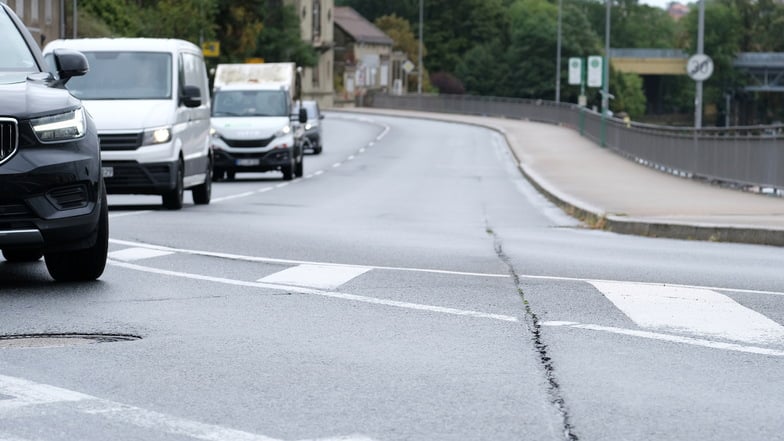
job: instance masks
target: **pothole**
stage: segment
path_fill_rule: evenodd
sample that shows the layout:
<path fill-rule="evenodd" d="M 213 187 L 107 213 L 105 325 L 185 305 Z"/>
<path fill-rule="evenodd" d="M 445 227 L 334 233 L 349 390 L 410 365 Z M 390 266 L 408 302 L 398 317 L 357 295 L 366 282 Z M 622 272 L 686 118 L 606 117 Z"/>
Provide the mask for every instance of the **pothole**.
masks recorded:
<path fill-rule="evenodd" d="M 0 336 L 0 349 L 39 348 L 48 348 L 85 345 L 100 343 L 106 343 L 138 340 L 142 337 L 126 334 L 92 334 L 63 333 L 59 334 L 32 334 L 10 335 Z"/>

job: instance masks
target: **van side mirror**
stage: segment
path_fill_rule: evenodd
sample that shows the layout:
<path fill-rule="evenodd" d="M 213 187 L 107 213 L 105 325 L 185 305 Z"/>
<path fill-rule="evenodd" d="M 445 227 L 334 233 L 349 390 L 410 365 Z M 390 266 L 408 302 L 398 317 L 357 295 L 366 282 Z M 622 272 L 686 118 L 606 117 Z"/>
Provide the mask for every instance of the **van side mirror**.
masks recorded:
<path fill-rule="evenodd" d="M 62 84 L 66 82 L 72 77 L 85 75 L 89 70 L 89 66 L 87 58 L 80 52 L 68 49 L 64 49 L 56 49 L 53 51 L 55 68 Z"/>
<path fill-rule="evenodd" d="M 298 115 L 299 122 L 303 124 L 307 122 L 308 120 L 308 116 L 307 109 L 304 108 L 300 108 L 299 113 L 299 117 Z"/>
<path fill-rule="evenodd" d="M 181 94 L 181 103 L 185 105 L 186 107 L 191 108 L 199 107 L 202 103 L 201 94 L 199 87 L 195 86 L 185 86 Z"/>

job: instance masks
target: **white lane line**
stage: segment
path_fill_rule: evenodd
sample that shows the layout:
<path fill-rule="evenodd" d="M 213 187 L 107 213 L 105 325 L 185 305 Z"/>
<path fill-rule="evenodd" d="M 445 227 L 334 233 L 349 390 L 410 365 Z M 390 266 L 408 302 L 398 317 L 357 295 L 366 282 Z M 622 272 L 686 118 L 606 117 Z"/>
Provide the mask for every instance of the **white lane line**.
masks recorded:
<path fill-rule="evenodd" d="M 220 203 L 225 201 L 230 200 L 248 197 L 253 195 L 257 192 L 253 191 L 250 191 L 242 193 L 212 199 L 211 202 L 214 203 Z"/>
<path fill-rule="evenodd" d="M 181 418 L 76 392 L 19 378 L 0 375 L 0 392 L 13 396 L 13 400 L 1 400 L 0 404 L 6 401 L 28 406 L 59 403 L 70 403 L 69 409 L 92 415 L 97 415 L 118 422 L 169 434 L 207 441 L 281 441 L 271 437 Z M 334 437 L 325 439 L 340 439 L 348 441 L 372 441 L 372 439 L 362 435 L 353 435 L 345 437 Z M 15 441 L 19 438 L 7 437 L 0 432 L 0 439 Z M 12 407 L 4 408 L 0 406 L 0 412 L 15 409 Z"/>
<path fill-rule="evenodd" d="M 372 269 L 365 267 L 356 267 L 346 266 L 340 267 L 325 265 L 302 264 L 267 276 L 258 280 L 258 282 L 307 287 L 320 289 L 333 290 Z"/>
<path fill-rule="evenodd" d="M 33 405 L 45 404 L 63 402 L 75 402 L 94 398 L 90 396 L 72 391 L 43 384 L 36 383 L 23 379 L 0 375 L 0 391 L 4 395 L 8 395 L 15 398 L 7 400 L 0 400 L 0 412 Z"/>
<path fill-rule="evenodd" d="M 590 324 L 583 324 L 572 322 L 541 322 L 540 325 L 547 327 L 564 327 L 611 333 L 649 339 L 690 345 L 722 350 L 780 357 L 784 357 L 784 351 L 754 346 L 746 346 L 730 343 L 719 342 L 701 339 L 671 335 L 667 334 L 636 330 Z"/>
<path fill-rule="evenodd" d="M 106 263 L 114 266 L 148 273 L 188 279 L 206 281 L 236 286 L 250 287 L 298 293 L 373 304 L 452 315 L 463 316 L 509 322 L 519 322 L 516 317 L 498 314 L 485 313 L 477 311 L 456 309 L 452 308 L 382 299 L 344 293 L 334 292 L 292 286 L 288 286 L 268 283 L 250 282 L 203 275 L 166 270 L 110 260 Z"/>
<path fill-rule="evenodd" d="M 286 182 L 282 183 L 275 185 L 275 188 L 281 188 L 285 187 L 289 185 L 289 182 Z"/>
<path fill-rule="evenodd" d="M 111 213 L 109 214 L 109 218 L 118 218 L 146 214 L 154 212 L 151 210 L 143 210 L 141 211 L 135 211 L 119 213 Z"/>
<path fill-rule="evenodd" d="M 333 168 L 337 168 L 341 166 L 343 164 L 339 162 L 338 163 L 334 163 L 332 166 Z"/>
<path fill-rule="evenodd" d="M 305 176 L 304 175 L 304 179 L 310 179 L 314 177 L 314 175 L 313 174 L 309 174 Z"/>
<path fill-rule="evenodd" d="M 599 282 L 595 281 L 590 283 L 640 327 L 664 331 L 684 332 L 703 336 L 757 344 L 784 342 L 784 327 L 763 315 L 739 304 L 727 296 L 711 290 L 646 284 L 609 282 Z"/>
<path fill-rule="evenodd" d="M 358 151 L 359 153 L 363 153 L 367 150 L 364 148 L 365 147 L 361 148 Z"/>
<path fill-rule="evenodd" d="M 314 176 L 318 176 L 324 174 L 324 171 L 322 170 L 320 170 L 313 173 Z"/>
<path fill-rule="evenodd" d="M 619 283 L 635 283 L 643 285 L 677 287 L 701 289 L 707 289 L 715 291 L 743 293 L 750 294 L 758 294 L 780 296 L 784 296 L 784 292 L 777 291 L 746 289 L 733 288 L 710 286 L 705 286 L 678 284 L 671 284 L 647 282 L 624 281 L 616 280 L 581 278 L 554 276 L 524 275 L 517 276 L 522 279 L 537 280 L 563 281 L 578 282 L 584 282 L 591 283 L 596 282 Z"/>
<path fill-rule="evenodd" d="M 367 147 L 371 147 L 375 145 L 375 143 L 373 142 L 369 142 L 367 145 Z"/>
<path fill-rule="evenodd" d="M 355 156 L 353 155 L 351 155 L 346 159 L 350 161 L 355 159 Z"/>
<path fill-rule="evenodd" d="M 379 270 L 400 271 L 430 273 L 463 276 L 498 278 L 509 278 L 508 274 L 479 273 L 431 269 L 362 265 L 357 265 L 334 263 L 309 261 L 260 257 L 223 253 L 177 248 L 135 242 L 116 239 L 110 239 L 110 243 L 135 247 L 140 247 L 172 252 L 218 258 L 251 262 L 272 263 L 301 265 L 303 264 L 320 265 L 342 267 L 360 267 Z"/>
<path fill-rule="evenodd" d="M 124 261 L 133 261 L 157 257 L 174 254 L 175 252 L 138 247 L 133 247 L 108 253 L 109 258 Z"/>

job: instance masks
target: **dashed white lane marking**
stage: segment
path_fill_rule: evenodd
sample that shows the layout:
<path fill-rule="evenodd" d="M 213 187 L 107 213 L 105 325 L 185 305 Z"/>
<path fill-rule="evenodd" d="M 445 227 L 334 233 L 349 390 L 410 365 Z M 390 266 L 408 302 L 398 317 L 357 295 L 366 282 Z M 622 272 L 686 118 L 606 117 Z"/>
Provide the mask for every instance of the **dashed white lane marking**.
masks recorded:
<path fill-rule="evenodd" d="M 275 184 L 275 188 L 281 188 L 285 187 L 289 185 L 289 182 L 283 182 L 285 183 L 280 183 L 276 185 Z"/>
<path fill-rule="evenodd" d="M 337 168 L 341 166 L 343 164 L 339 162 L 338 163 L 334 163 L 332 166 L 333 168 Z"/>
<path fill-rule="evenodd" d="M 509 278 L 509 274 L 498 274 L 454 271 L 433 269 L 382 266 L 362 265 L 355 265 L 335 263 L 309 261 L 249 256 L 205 251 L 162 246 L 122 240 L 116 239 L 110 239 L 110 242 L 117 245 L 123 245 L 131 247 L 139 247 L 165 251 L 210 257 L 251 262 L 271 263 L 301 265 L 304 264 L 330 266 L 345 267 L 359 267 L 382 270 L 430 273 L 450 275 L 478 277 L 503 278 Z"/>
<path fill-rule="evenodd" d="M 298 286 L 332 290 L 371 270 L 372 269 L 366 267 L 336 266 L 322 265 L 302 264 L 267 276 L 258 280 L 259 282 Z"/>
<path fill-rule="evenodd" d="M 252 287 L 264 289 L 284 291 L 339 299 L 394 307 L 399 308 L 451 315 L 488 319 L 507 322 L 518 322 L 517 318 L 512 316 L 475 311 L 398 301 L 363 296 L 345 293 L 333 292 L 293 286 L 288 286 L 268 283 L 252 282 L 188 273 L 166 270 L 110 260 L 108 264 L 118 267 L 154 274 L 225 284 L 235 286 Z"/>
<path fill-rule="evenodd" d="M 540 323 L 541 326 L 550 327 L 564 327 L 603 332 L 649 339 L 690 345 L 722 350 L 780 357 L 784 357 L 784 351 L 754 346 L 746 346 L 737 344 L 713 341 L 646 331 L 628 329 L 590 324 L 582 324 L 574 322 L 549 321 Z"/>
<path fill-rule="evenodd" d="M 728 297 L 713 290 L 632 283 L 604 282 L 595 281 L 590 283 L 601 292 L 640 327 L 663 331 L 685 332 L 697 335 L 757 344 L 784 342 L 784 327 L 761 314 L 739 304 Z"/>
<path fill-rule="evenodd" d="M 367 150 L 364 148 L 365 147 L 361 148 L 358 151 L 359 153 L 363 153 Z"/>
<path fill-rule="evenodd" d="M 207 441 L 280 441 L 274 438 L 210 424 L 206 424 L 103 399 L 73 391 L 14 377 L 0 375 L 0 392 L 15 398 L 8 400 L 0 400 L 0 413 L 14 410 L 19 407 L 63 403 L 68 405 L 68 409 L 99 416 L 118 422 L 169 434 Z M 349 435 L 351 436 L 325 438 L 321 440 L 338 439 L 349 441 L 372 441 L 372 439 L 362 435 Z M 20 439 L 0 433 L 0 440 L 16 441 Z M 16 404 L 11 406 L 4 403 Z"/>
<path fill-rule="evenodd" d="M 349 161 L 354 160 L 355 158 L 355 156 L 354 155 L 350 155 L 347 159 Z"/>
<path fill-rule="evenodd" d="M 313 173 L 314 176 L 319 176 L 325 173 L 324 172 L 323 170 L 322 170 L 320 170 Z"/>
<path fill-rule="evenodd" d="M 141 215 L 150 213 L 154 212 L 151 210 L 143 210 L 139 211 L 124 212 L 118 213 L 111 213 L 109 214 L 109 218 L 118 218 L 132 216 Z"/>
<path fill-rule="evenodd" d="M 133 261 L 157 257 L 175 254 L 171 251 L 157 250 L 148 248 L 134 247 L 108 253 L 109 257 L 117 260 L 126 261 Z"/>
<path fill-rule="evenodd" d="M 230 200 L 248 197 L 253 195 L 256 194 L 256 191 L 247 191 L 249 192 L 245 192 L 237 194 L 227 196 L 213 199 L 210 201 L 213 203 L 220 203 L 225 201 Z"/>

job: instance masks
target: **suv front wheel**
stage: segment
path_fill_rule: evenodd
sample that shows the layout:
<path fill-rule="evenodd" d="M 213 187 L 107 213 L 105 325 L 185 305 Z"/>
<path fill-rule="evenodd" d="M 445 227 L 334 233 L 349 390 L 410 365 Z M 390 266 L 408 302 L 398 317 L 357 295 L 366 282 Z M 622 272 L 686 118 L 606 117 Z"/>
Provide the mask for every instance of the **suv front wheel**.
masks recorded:
<path fill-rule="evenodd" d="M 109 232 L 108 207 L 105 189 L 103 189 L 102 194 L 97 236 L 94 245 L 88 248 L 74 251 L 45 254 L 45 264 L 51 276 L 58 281 L 88 281 L 97 279 L 103 273 L 107 259 Z"/>

